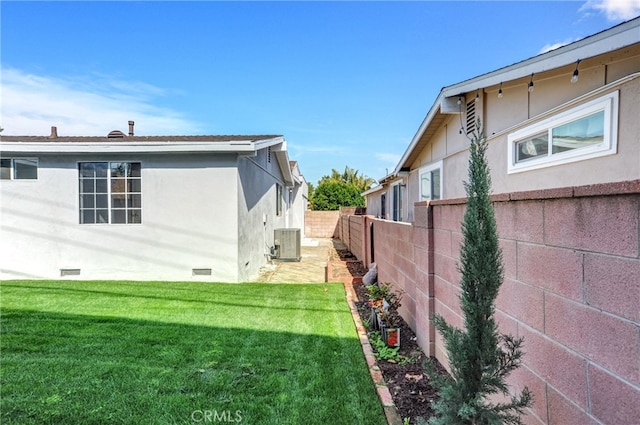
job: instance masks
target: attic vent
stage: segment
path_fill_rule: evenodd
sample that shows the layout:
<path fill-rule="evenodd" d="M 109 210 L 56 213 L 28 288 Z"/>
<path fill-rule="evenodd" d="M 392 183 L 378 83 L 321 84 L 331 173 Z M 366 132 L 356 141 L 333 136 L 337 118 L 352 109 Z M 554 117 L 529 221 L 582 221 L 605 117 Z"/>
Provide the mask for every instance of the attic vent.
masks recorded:
<path fill-rule="evenodd" d="M 81 269 L 60 269 L 60 275 L 61 277 L 68 276 L 76 276 L 80 275 L 81 271 Z"/>
<path fill-rule="evenodd" d="M 208 276 L 212 275 L 212 269 L 201 268 L 195 269 L 196 268 L 192 269 L 192 275 L 195 276 Z"/>
<path fill-rule="evenodd" d="M 267 159 L 268 163 L 271 163 L 271 147 L 268 147 L 267 154 Z"/>
<path fill-rule="evenodd" d="M 122 131 L 116 130 L 114 130 L 109 133 L 107 137 L 110 138 L 124 138 L 125 136 L 125 135 Z"/>
<path fill-rule="evenodd" d="M 475 99 L 466 104 L 466 134 L 470 134 L 476 131 L 476 104 Z"/>

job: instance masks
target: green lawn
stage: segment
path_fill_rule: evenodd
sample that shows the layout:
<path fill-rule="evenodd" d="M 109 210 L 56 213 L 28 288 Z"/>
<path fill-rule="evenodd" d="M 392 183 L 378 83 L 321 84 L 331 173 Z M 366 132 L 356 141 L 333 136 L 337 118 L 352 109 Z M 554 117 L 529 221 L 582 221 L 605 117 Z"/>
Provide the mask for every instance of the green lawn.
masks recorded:
<path fill-rule="evenodd" d="M 232 422 L 249 424 L 386 424 L 385 417 L 369 375 L 341 284 L 287 285 L 149 282 L 12 281 L 0 282 L 0 424 L 199 424 Z"/>

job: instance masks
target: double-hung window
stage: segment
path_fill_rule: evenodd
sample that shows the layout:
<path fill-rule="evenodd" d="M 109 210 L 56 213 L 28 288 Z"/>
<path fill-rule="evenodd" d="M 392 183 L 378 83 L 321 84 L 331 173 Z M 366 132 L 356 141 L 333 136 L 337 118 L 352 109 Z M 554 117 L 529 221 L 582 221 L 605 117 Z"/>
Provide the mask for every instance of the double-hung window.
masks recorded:
<path fill-rule="evenodd" d="M 84 162 L 79 164 L 79 203 L 80 209 L 79 219 L 81 224 L 141 224 L 142 207 L 141 180 L 141 162 Z"/>
<path fill-rule="evenodd" d="M 618 92 L 616 91 L 552 117 L 509 134 L 508 139 L 508 172 L 513 173 L 588 159 L 617 153 Z"/>
<path fill-rule="evenodd" d="M 420 201 L 441 199 L 442 189 L 442 161 L 436 163 L 420 169 L 419 175 L 420 181 Z"/>
<path fill-rule="evenodd" d="M 37 180 L 38 172 L 38 158 L 0 158 L 0 180 Z"/>

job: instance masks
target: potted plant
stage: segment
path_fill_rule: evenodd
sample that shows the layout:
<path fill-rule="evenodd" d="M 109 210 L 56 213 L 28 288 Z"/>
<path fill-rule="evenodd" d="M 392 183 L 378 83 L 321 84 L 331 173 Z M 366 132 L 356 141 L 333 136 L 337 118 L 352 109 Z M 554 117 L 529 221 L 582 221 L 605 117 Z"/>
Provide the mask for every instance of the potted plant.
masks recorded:
<path fill-rule="evenodd" d="M 380 284 L 367 286 L 370 300 L 369 302 L 372 309 L 371 323 L 373 328 L 379 330 L 383 341 L 390 347 L 400 347 L 400 333 L 401 317 L 398 312 L 399 307 L 401 306 L 402 292 L 392 292 L 390 283 L 380 283 Z"/>

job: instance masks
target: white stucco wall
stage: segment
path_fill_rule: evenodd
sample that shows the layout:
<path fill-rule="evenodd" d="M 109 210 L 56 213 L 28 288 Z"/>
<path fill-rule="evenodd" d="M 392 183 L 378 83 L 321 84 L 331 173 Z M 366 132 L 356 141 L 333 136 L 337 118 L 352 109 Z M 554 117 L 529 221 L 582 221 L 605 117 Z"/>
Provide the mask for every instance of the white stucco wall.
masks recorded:
<path fill-rule="evenodd" d="M 297 178 L 300 183 L 296 183 L 294 187 L 290 189 L 289 218 L 289 227 L 294 228 L 299 228 L 301 232 L 301 237 L 304 238 L 305 224 L 305 212 L 307 208 L 309 200 L 308 197 L 308 185 L 304 177 L 300 172 L 299 168 L 296 166 L 292 171 L 295 178 Z"/>
<path fill-rule="evenodd" d="M 38 157 L 38 179 L 34 181 L 0 181 L 0 275 L 1 279 L 24 278 L 60 279 L 60 268 L 80 269 L 82 274 L 75 279 L 144 280 L 187 280 L 238 281 L 237 202 L 236 155 L 189 154 L 157 155 L 141 154 L 125 155 L 28 155 Z M 142 165 L 142 224 L 122 225 L 95 225 L 79 224 L 78 176 L 77 161 L 140 161 Z M 212 270 L 212 276 L 192 276 L 193 268 Z M 3 152 L 3 156 L 10 156 L 10 152 Z"/>
<path fill-rule="evenodd" d="M 275 156 L 271 155 L 271 161 L 268 160 L 269 156 L 266 149 L 259 150 L 257 157 L 240 157 L 238 161 L 238 215 L 240 224 L 238 228 L 238 249 L 239 281 L 245 281 L 253 279 L 258 273 L 261 267 L 267 263 L 269 248 L 273 247 L 274 235 L 274 229 L 285 227 L 285 207 L 284 198 L 282 202 L 282 213 L 279 217 L 276 213 L 276 183 L 283 187 L 283 199 L 286 189 Z"/>

